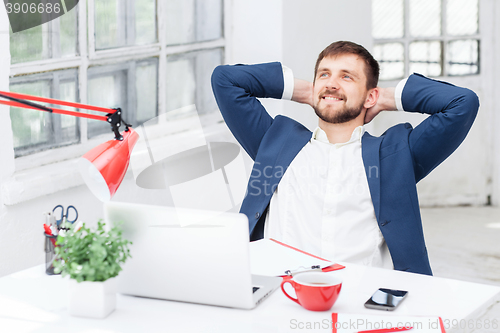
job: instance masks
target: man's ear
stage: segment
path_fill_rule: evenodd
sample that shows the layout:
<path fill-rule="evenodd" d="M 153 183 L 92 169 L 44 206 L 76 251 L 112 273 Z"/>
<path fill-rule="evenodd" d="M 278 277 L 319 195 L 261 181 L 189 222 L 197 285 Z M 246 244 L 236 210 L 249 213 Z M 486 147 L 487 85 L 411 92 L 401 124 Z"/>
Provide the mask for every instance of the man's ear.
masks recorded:
<path fill-rule="evenodd" d="M 374 88 L 373 88 L 368 91 L 367 97 L 364 104 L 364 108 L 368 109 L 372 107 L 377 103 L 379 96 L 379 91 L 378 87 Z"/>

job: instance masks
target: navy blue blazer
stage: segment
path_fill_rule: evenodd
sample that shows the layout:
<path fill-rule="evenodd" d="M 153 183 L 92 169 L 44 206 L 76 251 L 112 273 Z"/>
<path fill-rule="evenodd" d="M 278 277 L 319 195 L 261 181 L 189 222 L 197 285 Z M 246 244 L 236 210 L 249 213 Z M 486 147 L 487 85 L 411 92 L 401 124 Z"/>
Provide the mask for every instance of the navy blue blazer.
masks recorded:
<path fill-rule="evenodd" d="M 427 118 L 414 128 L 409 123 L 394 125 L 378 138 L 366 133 L 362 138 L 362 156 L 377 221 L 388 247 L 396 270 L 432 275 L 423 234 L 416 184 L 449 156 L 464 140 L 475 119 L 479 106 L 477 95 L 470 90 L 427 78 L 418 74 L 413 74 L 408 79 L 402 93 L 402 104 L 405 111 L 429 114 Z M 226 123 L 235 137 L 254 161 L 246 195 L 240 211 L 248 217 L 251 240 L 262 239 L 267 208 L 273 193 L 287 168 L 298 153 L 311 138 L 312 132 L 299 123 L 287 117 L 279 115 L 273 119 L 266 111 L 257 98 L 281 98 L 284 87 L 281 63 L 267 63 L 269 64 L 224 66 L 217 67 L 212 74 L 212 87 L 218 105 Z"/>

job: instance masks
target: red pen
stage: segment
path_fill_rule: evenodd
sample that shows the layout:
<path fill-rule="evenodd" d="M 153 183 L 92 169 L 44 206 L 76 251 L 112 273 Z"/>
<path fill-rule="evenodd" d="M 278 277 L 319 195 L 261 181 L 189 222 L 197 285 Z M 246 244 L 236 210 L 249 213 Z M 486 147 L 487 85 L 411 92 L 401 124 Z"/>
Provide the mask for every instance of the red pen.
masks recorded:
<path fill-rule="evenodd" d="M 46 235 L 51 236 L 52 236 L 52 232 L 50 228 L 47 224 L 43 224 L 44 230 Z M 50 240 L 54 247 L 55 245 L 56 247 L 55 242 L 56 244 L 56 239 L 52 237 L 51 239 L 50 237 Z"/>
<path fill-rule="evenodd" d="M 43 224 L 44 230 L 47 235 L 52 235 L 52 232 L 50 228 L 47 224 Z"/>
<path fill-rule="evenodd" d="M 413 329 L 413 327 L 396 327 L 392 328 L 386 328 L 370 330 L 359 331 L 358 333 L 387 333 L 398 332 L 407 331 Z"/>

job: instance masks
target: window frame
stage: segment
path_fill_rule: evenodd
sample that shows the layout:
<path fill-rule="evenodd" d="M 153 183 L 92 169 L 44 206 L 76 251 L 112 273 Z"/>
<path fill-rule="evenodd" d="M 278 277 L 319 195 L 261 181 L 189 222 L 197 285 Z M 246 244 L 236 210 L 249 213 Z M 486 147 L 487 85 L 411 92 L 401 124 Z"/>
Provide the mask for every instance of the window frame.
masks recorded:
<path fill-rule="evenodd" d="M 388 82 L 404 78 L 411 74 L 410 71 L 410 44 L 413 42 L 427 42 L 438 41 L 441 45 L 441 74 L 434 77 L 458 77 L 480 75 L 481 73 L 481 40 L 480 19 L 481 1 L 478 0 L 478 29 L 476 33 L 471 35 L 450 35 L 446 29 L 447 19 L 447 8 L 446 8 L 448 0 L 441 0 L 441 35 L 432 37 L 414 37 L 410 35 L 410 0 L 403 0 L 403 37 L 395 38 L 377 38 L 373 37 L 373 46 L 390 43 L 399 43 L 403 44 L 404 50 L 404 71 L 403 76 L 400 77 L 383 80 Z M 458 40 L 474 40 L 478 41 L 478 70 L 476 73 L 455 75 L 450 75 L 448 65 L 448 43 Z"/>

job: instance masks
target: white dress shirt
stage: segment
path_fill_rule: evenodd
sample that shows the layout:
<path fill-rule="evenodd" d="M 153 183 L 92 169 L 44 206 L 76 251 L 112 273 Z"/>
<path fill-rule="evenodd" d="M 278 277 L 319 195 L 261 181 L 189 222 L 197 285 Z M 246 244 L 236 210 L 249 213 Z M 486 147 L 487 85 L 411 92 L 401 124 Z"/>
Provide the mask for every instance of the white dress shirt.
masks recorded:
<path fill-rule="evenodd" d="M 349 142 L 333 144 L 329 143 L 326 133 L 318 127 L 314 131 L 311 139 L 296 156 L 283 176 L 271 199 L 266 220 L 264 234 L 265 238 L 272 238 L 329 260 L 349 262 L 377 267 L 394 268 L 387 246 L 378 226 L 370 193 L 362 157 L 361 140 L 365 130 L 363 126 L 359 126 L 353 132 Z M 293 74 L 290 69 L 283 66 L 285 84 L 283 99 L 291 99 L 293 92 Z M 406 81 L 401 81 L 395 92 L 397 107 L 401 110 L 401 93 Z"/>

